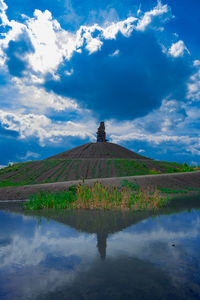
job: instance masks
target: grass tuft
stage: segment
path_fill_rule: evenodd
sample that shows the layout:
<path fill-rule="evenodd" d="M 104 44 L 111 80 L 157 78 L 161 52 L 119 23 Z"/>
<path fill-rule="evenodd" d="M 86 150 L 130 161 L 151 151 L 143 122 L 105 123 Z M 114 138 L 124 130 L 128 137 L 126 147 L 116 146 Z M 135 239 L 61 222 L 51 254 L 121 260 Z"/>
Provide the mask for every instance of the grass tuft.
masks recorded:
<path fill-rule="evenodd" d="M 105 210 L 112 209 L 116 210 L 119 209 L 130 209 L 135 211 L 142 210 L 152 209 L 154 210 L 167 205 L 169 199 L 161 197 L 158 188 L 153 192 L 146 190 L 139 189 L 136 185 L 130 183 L 125 185 L 120 188 L 113 186 L 107 186 L 105 187 L 101 184 L 97 182 L 92 185 L 91 187 L 87 187 L 84 183 L 77 185 L 71 186 L 68 191 L 51 193 L 49 192 L 41 192 L 32 196 L 27 204 L 26 202 L 23 207 L 30 210 L 37 210 L 45 208 L 64 209 L 101 209 Z"/>

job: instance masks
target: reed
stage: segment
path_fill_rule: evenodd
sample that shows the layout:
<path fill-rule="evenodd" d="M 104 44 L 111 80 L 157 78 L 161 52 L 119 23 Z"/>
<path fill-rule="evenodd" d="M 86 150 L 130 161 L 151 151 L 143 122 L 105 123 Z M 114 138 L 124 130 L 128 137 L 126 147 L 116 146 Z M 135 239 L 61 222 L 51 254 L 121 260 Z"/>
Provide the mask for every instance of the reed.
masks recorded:
<path fill-rule="evenodd" d="M 120 188 L 113 186 L 103 186 L 99 182 L 94 183 L 91 187 L 86 186 L 83 181 L 83 183 L 76 186 L 72 186 L 69 190 L 62 192 L 57 192 L 53 193 L 47 192 L 41 192 L 32 196 L 28 203 L 24 204 L 24 208 L 27 209 L 36 210 L 45 208 L 64 209 L 102 209 L 106 210 L 111 209 L 117 210 L 122 209 L 128 209 L 136 211 L 141 210 L 153 209 L 157 209 L 161 207 L 166 206 L 168 202 L 167 198 L 162 197 L 158 189 L 153 192 L 144 189 L 134 190 L 128 186 Z"/>

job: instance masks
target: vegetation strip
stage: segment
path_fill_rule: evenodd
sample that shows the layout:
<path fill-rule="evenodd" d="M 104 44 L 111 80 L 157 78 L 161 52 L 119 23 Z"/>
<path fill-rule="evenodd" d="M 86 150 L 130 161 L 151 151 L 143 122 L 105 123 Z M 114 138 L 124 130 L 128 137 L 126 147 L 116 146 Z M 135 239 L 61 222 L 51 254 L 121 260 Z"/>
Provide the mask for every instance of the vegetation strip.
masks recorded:
<path fill-rule="evenodd" d="M 142 160 L 118 158 L 95 159 L 95 167 L 90 159 L 67 159 L 67 160 L 52 158 L 47 160 L 41 161 L 21 163 L 14 164 L 0 170 L 0 187 L 29 185 L 32 184 L 54 182 L 68 180 L 75 180 L 83 177 L 88 179 L 92 177 L 98 178 L 115 177 L 146 175 L 166 173 L 191 172 L 200 169 L 193 166 L 188 166 L 186 163 L 182 164 L 167 162 L 148 160 Z"/>
<path fill-rule="evenodd" d="M 166 206 L 168 203 L 168 197 L 161 197 L 160 193 L 157 188 L 153 193 L 147 190 L 141 190 L 136 184 L 132 183 L 126 182 L 126 180 L 122 182 L 122 187 L 118 188 L 114 186 L 110 186 L 104 187 L 100 183 L 96 182 L 91 187 L 87 187 L 84 183 L 84 179 L 82 184 L 76 185 L 72 185 L 67 191 L 61 192 L 49 193 L 51 192 L 41 192 L 32 196 L 29 201 L 23 205 L 24 209 L 37 210 L 46 208 L 63 209 L 124 209 L 128 209 L 136 211 L 140 210 L 153 209 L 157 209 Z"/>

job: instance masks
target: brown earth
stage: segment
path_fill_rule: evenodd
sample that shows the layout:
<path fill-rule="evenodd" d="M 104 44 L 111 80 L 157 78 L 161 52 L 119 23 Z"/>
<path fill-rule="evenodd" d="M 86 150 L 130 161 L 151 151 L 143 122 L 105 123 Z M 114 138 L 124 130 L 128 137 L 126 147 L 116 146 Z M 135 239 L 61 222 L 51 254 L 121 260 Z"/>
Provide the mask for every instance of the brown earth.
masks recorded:
<path fill-rule="evenodd" d="M 196 171 L 192 172 L 174 173 L 169 174 L 147 175 L 136 176 L 122 177 L 102 178 L 90 179 L 85 180 L 85 184 L 90 187 L 94 182 L 98 181 L 104 185 L 110 185 L 121 186 L 122 179 L 127 179 L 127 180 L 136 184 L 144 188 L 155 188 L 156 186 L 165 188 L 178 189 L 184 189 L 187 187 L 194 188 L 200 188 L 200 171 Z M 63 191 L 67 189 L 70 185 L 77 184 L 83 182 L 80 180 L 76 180 L 72 181 L 59 182 L 42 184 L 29 185 L 13 187 L 8 187 L 0 188 L 0 200 L 27 199 L 31 195 L 40 191 L 49 191 L 53 192 L 58 191 Z"/>
<path fill-rule="evenodd" d="M 0 170 L 0 182 L 6 182 L 19 183 L 20 185 L 53 182 L 76 180 L 83 178 L 91 179 L 95 178 L 118 177 L 140 175 L 159 173 L 166 173 L 180 171 L 179 166 L 174 166 L 169 163 L 165 162 L 154 161 L 149 159 L 118 159 L 120 158 L 112 159 L 100 158 L 62 159 L 48 159 L 47 160 L 30 162 L 18 164 L 12 167 L 5 168 Z"/>
<path fill-rule="evenodd" d="M 155 161 L 149 158 L 142 156 L 119 145 L 113 143 L 103 142 L 101 143 L 88 143 L 59 154 L 40 161 L 34 161 L 23 163 L 19 163 L 9 167 L 0 170 L 0 186 L 26 185 L 76 180 L 83 178 L 91 179 L 96 178 L 105 178 L 142 175 L 160 173 L 171 173 L 183 171 L 183 165 L 174 163 Z"/>
<path fill-rule="evenodd" d="M 79 146 L 67 151 L 51 157 L 48 158 L 51 159 L 69 159 L 78 158 L 82 159 L 89 158 L 114 158 L 135 159 L 148 159 L 149 161 L 149 158 L 145 157 L 134 152 L 126 148 L 114 143 L 104 142 L 100 142 L 102 143 L 89 143 Z"/>

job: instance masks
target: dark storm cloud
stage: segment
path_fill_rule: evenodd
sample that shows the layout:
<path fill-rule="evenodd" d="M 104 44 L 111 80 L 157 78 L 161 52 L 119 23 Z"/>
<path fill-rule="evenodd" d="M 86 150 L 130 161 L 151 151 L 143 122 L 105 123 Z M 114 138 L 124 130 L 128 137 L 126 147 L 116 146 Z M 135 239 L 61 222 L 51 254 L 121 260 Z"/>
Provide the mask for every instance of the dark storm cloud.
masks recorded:
<path fill-rule="evenodd" d="M 11 75 L 18 77 L 22 77 L 23 76 L 23 72 L 28 68 L 28 64 L 25 58 L 24 58 L 26 54 L 33 52 L 34 52 L 34 49 L 32 44 L 26 32 L 22 33 L 24 34 L 19 35 L 18 39 L 15 41 L 11 40 L 8 45 L 8 47 L 5 51 L 5 52 L 7 56 L 6 63 L 8 67 L 8 69 Z"/>
<path fill-rule="evenodd" d="M 47 91 L 53 91 L 58 94 L 76 99 L 82 106 L 93 110 L 99 118 L 106 119 L 106 118 L 131 119 L 146 115 L 147 113 L 160 106 L 162 99 L 169 96 L 178 100 L 184 100 L 186 89 L 186 83 L 192 71 L 192 67 L 187 59 L 181 58 L 175 59 L 164 54 L 154 35 L 150 31 L 143 33 L 134 31 L 131 37 L 128 38 L 119 33 L 115 40 L 105 40 L 101 50 L 89 55 L 88 50 L 83 50 L 82 53 L 76 53 L 69 62 L 68 62 L 57 71 L 60 76 L 60 80 L 54 80 L 52 77 L 46 78 L 45 87 Z M 64 71 L 72 69 L 75 70 L 71 76 L 65 75 Z M 119 54 L 115 56 L 110 56 L 117 50 L 119 50 Z"/>

